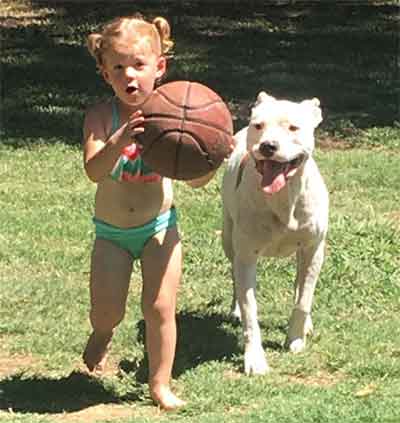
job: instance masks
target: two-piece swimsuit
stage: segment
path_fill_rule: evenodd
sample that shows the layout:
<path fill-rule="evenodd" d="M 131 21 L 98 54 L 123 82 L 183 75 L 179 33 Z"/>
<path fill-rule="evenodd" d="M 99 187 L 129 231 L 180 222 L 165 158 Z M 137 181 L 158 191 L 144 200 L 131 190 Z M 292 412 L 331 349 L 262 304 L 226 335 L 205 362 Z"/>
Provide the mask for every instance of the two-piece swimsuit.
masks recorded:
<path fill-rule="evenodd" d="M 148 240 L 161 231 L 176 226 L 177 220 L 176 209 L 172 207 L 144 225 L 130 228 L 120 228 L 109 224 L 94 217 L 95 230 L 96 238 L 101 239 L 109 240 L 130 253 L 134 259 L 140 258 L 144 247 Z M 161 176 L 153 171 L 144 163 L 140 153 L 139 147 L 134 143 L 123 149 L 122 153 L 111 172 L 110 177 L 116 181 L 139 182 L 146 182 L 148 183 L 160 181 Z M 114 97 L 111 102 L 112 112 L 112 127 L 111 134 L 115 132 L 120 126 L 120 118 L 116 100 Z"/>

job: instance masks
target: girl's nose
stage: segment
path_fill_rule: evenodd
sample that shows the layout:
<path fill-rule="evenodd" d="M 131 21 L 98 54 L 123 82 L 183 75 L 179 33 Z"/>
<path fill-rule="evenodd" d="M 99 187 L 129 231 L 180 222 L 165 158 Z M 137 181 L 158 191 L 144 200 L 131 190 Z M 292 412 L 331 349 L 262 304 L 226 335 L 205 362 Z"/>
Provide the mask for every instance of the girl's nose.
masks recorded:
<path fill-rule="evenodd" d="M 136 73 L 134 67 L 130 66 L 125 69 L 125 73 L 128 78 L 134 78 Z"/>

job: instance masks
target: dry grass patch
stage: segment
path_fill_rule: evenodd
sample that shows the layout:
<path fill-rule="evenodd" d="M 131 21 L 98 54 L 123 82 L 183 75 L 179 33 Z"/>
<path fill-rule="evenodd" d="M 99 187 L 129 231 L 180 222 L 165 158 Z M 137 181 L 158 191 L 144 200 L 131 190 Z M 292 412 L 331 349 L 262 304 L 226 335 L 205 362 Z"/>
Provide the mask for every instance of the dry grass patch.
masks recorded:
<path fill-rule="evenodd" d="M 312 375 L 297 374 L 295 375 L 287 375 L 287 381 L 292 384 L 299 384 L 307 386 L 316 387 L 333 387 L 344 379 L 344 375 L 340 373 L 336 373 L 332 374 L 325 371 L 319 371 Z"/>
<path fill-rule="evenodd" d="M 324 134 L 317 137 L 316 142 L 317 147 L 318 147 L 322 150 L 348 150 L 353 148 L 353 147 L 349 141 L 344 138 L 341 138 L 327 134 Z"/>
<path fill-rule="evenodd" d="M 4 353 L 0 353 L 0 379 L 5 378 L 13 374 L 20 373 L 26 371 L 27 369 L 32 370 L 32 368 L 36 368 L 38 365 L 38 360 L 30 355 L 7 355 Z"/>
<path fill-rule="evenodd" d="M 400 211 L 392 211 L 392 212 L 384 214 L 385 218 L 386 218 L 392 222 L 397 229 L 400 230 Z"/>
<path fill-rule="evenodd" d="M 75 412 L 63 413 L 53 415 L 56 421 L 72 423 L 84 423 L 100 421 L 104 422 L 104 419 L 107 419 L 107 422 L 120 419 L 148 416 L 146 417 L 155 416 L 159 413 L 159 410 L 149 406 L 147 412 L 145 412 L 145 408 L 141 406 L 139 411 L 138 407 L 134 405 L 104 404 L 99 404 Z"/>

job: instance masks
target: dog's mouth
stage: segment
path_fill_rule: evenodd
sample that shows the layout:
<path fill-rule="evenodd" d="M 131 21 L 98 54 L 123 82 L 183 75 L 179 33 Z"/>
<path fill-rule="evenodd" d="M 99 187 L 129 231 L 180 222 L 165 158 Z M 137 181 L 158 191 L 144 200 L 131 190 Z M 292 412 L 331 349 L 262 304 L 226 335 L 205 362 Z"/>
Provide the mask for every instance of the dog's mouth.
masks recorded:
<path fill-rule="evenodd" d="M 301 165 L 305 160 L 305 155 L 301 155 L 290 161 L 286 162 L 280 162 L 268 159 L 264 160 L 259 160 L 255 159 L 257 171 L 262 175 L 262 179 L 261 186 L 263 191 L 267 194 L 271 195 L 280 191 L 286 184 L 289 178 L 293 177 L 293 176 Z"/>

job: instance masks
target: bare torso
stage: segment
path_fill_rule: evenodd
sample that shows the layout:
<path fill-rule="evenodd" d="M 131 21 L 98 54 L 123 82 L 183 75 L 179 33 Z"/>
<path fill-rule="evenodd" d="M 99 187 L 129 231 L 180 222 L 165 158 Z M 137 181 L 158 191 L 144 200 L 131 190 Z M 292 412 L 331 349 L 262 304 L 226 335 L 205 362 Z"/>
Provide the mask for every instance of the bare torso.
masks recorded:
<path fill-rule="evenodd" d="M 140 183 L 114 181 L 111 177 L 107 177 L 98 184 L 95 203 L 95 217 L 112 225 L 124 228 L 139 226 L 143 225 L 171 207 L 173 203 L 173 193 L 171 180 L 163 177 L 160 182 Z"/>
<path fill-rule="evenodd" d="M 117 180 L 109 175 L 118 157 L 116 155 L 114 161 L 105 165 L 109 167 L 108 173 L 103 177 L 97 179 L 97 188 L 95 200 L 95 217 L 111 225 L 123 228 L 142 226 L 173 206 L 173 197 L 172 180 L 165 178 L 150 182 Z M 92 107 L 89 111 L 85 129 L 85 160 L 96 155 L 113 132 L 112 125 L 112 112 L 111 101 L 104 101 Z M 122 127 L 116 131 L 116 136 L 121 137 L 125 125 L 131 112 L 119 106 L 119 123 Z"/>

